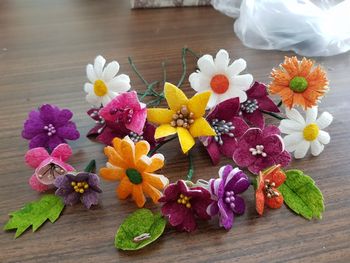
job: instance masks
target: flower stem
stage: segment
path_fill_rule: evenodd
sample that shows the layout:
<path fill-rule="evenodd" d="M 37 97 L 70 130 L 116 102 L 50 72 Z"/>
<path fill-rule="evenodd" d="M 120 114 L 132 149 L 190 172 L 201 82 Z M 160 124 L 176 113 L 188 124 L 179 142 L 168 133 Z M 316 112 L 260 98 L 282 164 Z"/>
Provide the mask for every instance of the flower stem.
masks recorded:
<path fill-rule="evenodd" d="M 285 119 L 285 118 L 277 114 L 270 112 L 266 112 L 268 111 L 261 110 L 262 112 L 275 118 L 279 120 L 281 120 Z"/>
<path fill-rule="evenodd" d="M 159 149 L 165 144 L 175 139 L 176 138 L 178 137 L 176 136 L 174 136 L 166 140 L 162 141 L 148 153 L 148 156 L 151 156 Z"/>
<path fill-rule="evenodd" d="M 282 100 L 278 102 L 280 103 L 277 104 L 277 107 L 281 107 L 282 105 Z"/>
<path fill-rule="evenodd" d="M 192 49 L 188 48 L 187 47 L 187 51 L 192 54 L 195 58 L 199 59 L 201 55 L 194 52 Z"/>
<path fill-rule="evenodd" d="M 187 175 L 186 180 L 191 181 L 193 176 L 194 171 L 193 160 L 191 152 L 188 153 L 189 167 Z"/>
<path fill-rule="evenodd" d="M 177 85 L 177 87 L 180 87 L 182 85 L 186 75 L 187 67 L 186 58 L 187 48 L 182 48 L 182 62 L 183 72 L 179 81 Z"/>
<path fill-rule="evenodd" d="M 84 170 L 86 172 L 91 173 L 95 173 L 96 169 L 96 162 L 95 160 L 91 160 Z"/>
<path fill-rule="evenodd" d="M 167 80 L 167 75 L 166 66 L 166 62 L 164 61 L 162 62 L 163 76 L 163 81 L 164 85 Z"/>
<path fill-rule="evenodd" d="M 139 100 L 142 101 L 145 97 L 149 95 L 154 96 L 159 96 L 159 94 L 153 90 L 153 86 L 159 83 L 157 82 L 159 81 L 155 81 L 153 82 L 147 86 L 147 88 L 143 95 L 141 96 Z"/>
<path fill-rule="evenodd" d="M 145 80 L 145 79 L 137 69 L 131 57 L 128 57 L 128 60 L 131 67 L 136 74 L 143 83 L 147 86 L 149 86 L 149 84 L 147 80 Z"/>

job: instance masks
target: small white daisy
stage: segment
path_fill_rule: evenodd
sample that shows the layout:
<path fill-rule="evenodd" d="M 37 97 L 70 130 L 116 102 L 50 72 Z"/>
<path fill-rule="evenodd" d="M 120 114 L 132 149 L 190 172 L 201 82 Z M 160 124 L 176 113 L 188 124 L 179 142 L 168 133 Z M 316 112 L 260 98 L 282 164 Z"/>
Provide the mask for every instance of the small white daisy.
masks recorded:
<path fill-rule="evenodd" d="M 85 83 L 84 88 L 85 92 L 88 93 L 86 97 L 87 102 L 97 107 L 104 106 L 120 93 L 128 91 L 130 88 L 130 79 L 128 75 L 123 74 L 117 75 L 120 67 L 118 61 L 113 61 L 109 63 L 105 67 L 106 60 L 100 55 L 95 58 L 94 65 L 88 64 L 86 68 L 87 78 L 92 83 Z"/>
<path fill-rule="evenodd" d="M 241 58 L 229 65 L 230 61 L 229 55 L 227 51 L 221 48 L 216 55 L 215 59 L 210 55 L 207 54 L 202 56 L 197 62 L 199 70 L 193 73 L 189 77 L 189 81 L 193 89 L 198 92 L 203 92 L 209 90 L 213 92 L 207 105 L 208 108 L 212 108 L 219 103 L 230 98 L 239 97 L 241 103 L 247 100 L 247 96 L 245 91 L 249 89 L 253 81 L 252 75 L 250 74 L 239 75 L 246 67 L 246 61 Z"/>
<path fill-rule="evenodd" d="M 294 152 L 294 157 L 298 159 L 305 157 L 305 156 L 311 145 L 311 153 L 313 156 L 317 156 L 324 150 L 324 145 L 330 143 L 330 136 L 328 132 L 323 131 L 324 128 L 328 127 L 331 123 L 333 119 L 332 115 L 327 112 L 323 112 L 317 120 L 318 108 L 316 107 L 312 107 L 306 111 L 306 117 L 305 121 L 302 116 L 296 109 L 286 110 L 286 114 L 288 118 L 281 121 L 279 128 L 282 133 L 289 134 L 283 138 L 285 145 L 286 149 L 290 152 Z"/>

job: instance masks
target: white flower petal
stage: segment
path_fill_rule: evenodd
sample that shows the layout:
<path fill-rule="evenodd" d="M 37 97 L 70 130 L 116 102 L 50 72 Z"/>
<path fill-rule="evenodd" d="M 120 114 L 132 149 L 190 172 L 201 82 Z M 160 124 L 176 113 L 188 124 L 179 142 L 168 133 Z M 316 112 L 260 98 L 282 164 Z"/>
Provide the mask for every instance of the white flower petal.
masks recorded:
<path fill-rule="evenodd" d="M 215 74 L 216 70 L 215 63 L 214 65 L 213 57 L 210 55 L 205 55 L 200 58 L 199 59 L 197 63 L 200 70 L 202 72 L 209 77 L 211 77 Z"/>
<path fill-rule="evenodd" d="M 96 107 L 100 107 L 101 105 L 101 101 L 99 97 L 98 97 L 93 93 L 88 93 L 86 96 L 86 101 L 90 104 Z"/>
<path fill-rule="evenodd" d="M 84 90 L 86 93 L 90 93 L 94 92 L 94 88 L 93 84 L 89 83 L 85 83 L 84 86 Z"/>
<path fill-rule="evenodd" d="M 101 97 L 103 107 L 104 106 L 105 106 L 113 99 L 108 95 L 110 94 L 108 94 L 104 95 L 103 97 Z"/>
<path fill-rule="evenodd" d="M 311 154 L 314 156 L 318 156 L 324 149 L 324 145 L 322 145 L 317 139 L 311 142 Z"/>
<path fill-rule="evenodd" d="M 299 159 L 304 158 L 307 152 L 310 147 L 310 142 L 303 140 L 303 141 L 299 143 L 296 147 L 296 149 L 294 153 L 294 157 L 297 159 Z"/>
<path fill-rule="evenodd" d="M 298 122 L 304 126 L 305 126 L 305 121 L 301 114 L 295 109 L 293 108 L 291 109 L 286 109 L 286 114 L 288 118 L 294 120 Z"/>
<path fill-rule="evenodd" d="M 91 83 L 93 83 L 97 80 L 97 76 L 96 75 L 92 64 L 88 64 L 86 68 L 86 71 L 87 77 Z"/>
<path fill-rule="evenodd" d="M 329 133 L 321 130 L 320 129 L 319 134 L 317 139 L 323 144 L 328 144 L 330 141 L 330 137 Z"/>
<path fill-rule="evenodd" d="M 130 77 L 124 74 L 121 74 L 112 79 L 107 85 L 108 87 L 111 91 L 121 93 L 119 92 L 124 92 L 128 91 L 131 87 L 130 82 Z"/>
<path fill-rule="evenodd" d="M 243 71 L 246 67 L 246 61 L 244 59 L 240 58 L 241 59 L 236 60 L 229 66 L 227 70 L 227 73 L 229 76 L 233 76 L 237 75 Z"/>
<path fill-rule="evenodd" d="M 211 93 L 211 95 L 207 104 L 207 108 L 210 109 L 214 107 L 219 103 L 218 98 L 219 98 L 217 94 L 215 93 Z"/>
<path fill-rule="evenodd" d="M 248 90 L 253 81 L 253 76 L 250 74 L 245 74 L 243 75 L 238 75 L 231 78 L 230 83 L 232 85 L 235 87 L 238 87 L 242 89 L 243 90 Z"/>
<path fill-rule="evenodd" d="M 115 97 L 119 95 L 120 94 L 112 91 L 110 91 L 106 94 L 110 97 L 111 100 L 115 98 Z"/>
<path fill-rule="evenodd" d="M 111 80 L 116 76 L 118 72 L 120 67 L 118 62 L 114 61 L 113 61 L 109 63 L 108 64 L 103 71 L 102 76 L 102 77 L 105 82 L 109 82 Z"/>
<path fill-rule="evenodd" d="M 304 130 L 305 126 L 294 120 L 286 119 L 282 119 L 280 123 L 279 128 L 281 132 L 287 134 L 291 134 L 297 132 L 301 132 Z"/>
<path fill-rule="evenodd" d="M 102 79 L 102 75 L 104 64 L 105 66 L 106 60 L 100 55 L 96 57 L 94 63 L 94 70 L 96 74 L 96 76 L 98 79 Z"/>
<path fill-rule="evenodd" d="M 290 152 L 291 152 L 295 151 L 298 145 L 303 141 L 303 137 L 302 133 L 298 132 L 296 133 L 295 133 L 285 136 L 283 139 L 285 145 L 285 149 Z"/>
<path fill-rule="evenodd" d="M 189 77 L 189 81 L 191 85 L 191 86 L 195 91 L 200 92 L 208 90 L 211 90 L 210 83 L 211 79 L 201 72 L 193 72 Z"/>
<path fill-rule="evenodd" d="M 319 127 L 319 129 L 323 129 L 329 126 L 333 120 L 333 116 L 329 113 L 327 112 L 323 112 L 320 116 L 316 121 L 316 123 Z"/>
<path fill-rule="evenodd" d="M 221 94 L 219 96 L 219 102 L 225 101 L 226 100 L 232 98 L 238 97 L 240 101 L 240 103 L 245 102 L 247 100 L 247 96 L 245 92 L 245 91 L 242 90 L 238 88 L 230 87 L 229 88 L 226 92 L 227 93 Z"/>
<path fill-rule="evenodd" d="M 317 117 L 318 111 L 318 110 L 317 106 L 311 108 L 306 111 L 306 124 L 315 123 Z"/>
<path fill-rule="evenodd" d="M 227 51 L 223 49 L 220 49 L 216 55 L 215 60 L 215 64 L 218 70 L 221 71 L 226 71 L 229 63 L 230 61 L 229 55 Z"/>

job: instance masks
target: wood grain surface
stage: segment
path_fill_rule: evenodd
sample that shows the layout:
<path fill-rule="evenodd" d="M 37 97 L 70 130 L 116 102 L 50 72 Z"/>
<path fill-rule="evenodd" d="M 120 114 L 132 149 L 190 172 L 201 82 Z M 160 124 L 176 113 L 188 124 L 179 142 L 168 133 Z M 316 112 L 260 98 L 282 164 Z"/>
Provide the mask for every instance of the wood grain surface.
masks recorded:
<path fill-rule="evenodd" d="M 21 138 L 21 130 L 28 111 L 44 103 L 50 103 L 69 108 L 74 112 L 74 119 L 82 135 L 80 139 L 70 144 L 75 151 L 70 163 L 78 169 L 82 169 L 90 159 L 95 158 L 99 167 L 103 166 L 107 158 L 102 153 L 103 145 L 88 140 L 85 135 L 94 124 L 85 113 L 88 108 L 82 86 L 86 82 L 85 67 L 98 53 L 110 60 L 115 59 L 120 62 L 122 72 L 131 75 L 133 89 L 145 89 L 128 64 L 127 56 L 132 56 L 139 69 L 149 81 L 162 80 L 161 62 L 166 60 L 169 81 L 177 83 L 182 72 L 181 61 L 181 48 L 187 46 L 198 52 L 215 54 L 219 48 L 226 48 L 233 58 L 245 57 L 248 66 L 247 70 L 256 80 L 267 82 L 270 70 L 281 62 L 288 52 L 254 50 L 244 47 L 233 33 L 232 20 L 209 7 L 149 10 L 129 10 L 129 1 L 105 0 L 1 0 L 0 5 L 0 168 L 0 223 L 5 225 L 10 211 L 17 210 L 26 202 L 38 199 L 40 195 L 29 188 L 27 182 L 33 171 L 25 165 L 23 157 L 28 147 L 27 141 Z M 349 75 L 350 53 L 327 58 L 316 58 L 329 72 L 331 90 L 323 100 L 319 110 L 328 110 L 335 118 L 329 129 L 332 141 L 318 158 L 310 157 L 292 162 L 291 167 L 302 169 L 314 179 L 324 194 L 326 210 L 321 221 L 309 221 L 294 215 L 286 206 L 278 210 L 268 210 L 262 218 L 255 213 L 253 189 L 249 189 L 244 195 L 247 205 L 246 214 L 236 218 L 233 229 L 228 232 L 218 227 L 216 219 L 207 223 L 200 223 L 197 231 L 193 234 L 179 233 L 168 227 L 159 241 L 138 252 L 122 252 L 114 248 L 114 236 L 117 228 L 125 217 L 137 208 L 132 201 L 119 201 L 115 196 L 115 183 L 102 182 L 103 191 L 101 205 L 89 211 L 79 205 L 65 208 L 63 214 L 55 224 L 47 223 L 34 234 L 29 230 L 14 241 L 14 233 L 0 231 L 0 262 L 266 262 L 350 262 L 350 207 L 349 116 L 350 110 Z M 174 141 L 161 148 L 168 162 L 162 172 L 173 181 L 185 177 L 188 164 L 187 158 L 181 154 L 178 142 Z M 207 179 L 217 175 L 218 166 L 212 167 L 204 149 L 197 144 L 194 157 L 195 171 L 194 179 Z M 188 57 L 188 73 L 195 69 L 195 59 Z M 183 86 L 187 94 L 193 95 L 187 80 Z M 146 207 L 156 210 L 157 206 L 148 202 Z M 233 162 L 224 158 L 220 165 Z"/>

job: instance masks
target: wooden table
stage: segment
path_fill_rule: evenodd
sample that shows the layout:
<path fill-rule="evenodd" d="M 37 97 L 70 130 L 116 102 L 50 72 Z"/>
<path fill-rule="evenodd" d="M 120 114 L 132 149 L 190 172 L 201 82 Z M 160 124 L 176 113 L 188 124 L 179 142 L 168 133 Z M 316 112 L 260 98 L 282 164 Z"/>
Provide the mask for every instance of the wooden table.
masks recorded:
<path fill-rule="evenodd" d="M 0 175 L 1 196 L 0 201 L 0 221 L 2 225 L 7 221 L 9 212 L 20 208 L 24 203 L 38 199 L 40 195 L 30 189 L 27 182 L 33 171 L 24 164 L 23 157 L 27 149 L 27 142 L 21 138 L 21 130 L 28 111 L 44 103 L 50 103 L 69 108 L 75 113 L 74 118 L 82 135 L 80 140 L 70 143 L 75 152 L 70 164 L 81 170 L 89 160 L 95 158 L 99 167 L 105 164 L 106 158 L 102 153 L 103 145 L 88 140 L 85 135 L 93 123 L 85 113 L 88 108 L 82 86 L 86 80 L 85 67 L 99 53 L 109 60 L 116 59 L 121 65 L 121 71 L 131 76 L 133 89 L 145 89 L 128 64 L 127 56 L 132 56 L 143 75 L 150 81 L 162 79 L 161 61 L 167 61 L 168 81 L 177 83 L 181 74 L 181 48 L 187 46 L 200 53 L 215 54 L 220 47 L 229 50 L 232 58 L 244 57 L 247 61 L 248 70 L 256 80 L 268 83 L 270 69 L 279 64 L 288 52 L 254 50 L 244 47 L 232 32 L 232 20 L 209 7 L 153 10 L 130 10 L 128 1 L 107 0 L 103 1 L 37 0 L 2 0 L 0 4 L 0 88 L 1 92 Z M 35 233 L 28 231 L 15 241 L 13 232 L 1 232 L 1 244 L 0 262 L 235 262 L 350 262 L 350 204 L 349 119 L 350 107 L 349 76 L 350 54 L 346 53 L 338 56 L 315 59 L 328 69 L 331 89 L 320 105 L 321 111 L 327 110 L 334 115 L 334 121 L 328 130 L 332 137 L 332 142 L 318 158 L 309 157 L 292 163 L 291 167 L 302 169 L 314 179 L 324 194 L 326 210 L 321 221 L 308 221 L 295 215 L 285 207 L 274 211 L 270 210 L 261 218 L 255 213 L 253 189 L 249 189 L 244 195 L 248 207 L 244 216 L 237 217 L 233 229 L 227 232 L 217 226 L 217 220 L 199 225 L 199 229 L 194 234 L 178 233 L 169 227 L 159 241 L 140 251 L 134 252 L 122 252 L 114 248 L 114 235 L 122 220 L 136 209 L 134 202 L 116 200 L 114 191 L 116 184 L 102 182 L 103 193 L 101 205 L 89 211 L 79 205 L 65 208 L 62 217 L 54 224 L 47 223 Z M 163 147 L 167 162 L 163 172 L 173 181 L 185 177 L 188 163 L 175 141 Z M 208 179 L 217 175 L 218 167 L 212 167 L 204 149 L 198 144 L 195 150 L 195 180 L 199 178 Z M 195 59 L 188 57 L 188 72 L 194 71 Z M 186 93 L 193 94 L 187 81 L 184 86 Z M 156 210 L 157 206 L 148 202 L 146 207 Z M 225 158 L 220 165 L 233 162 Z"/>

